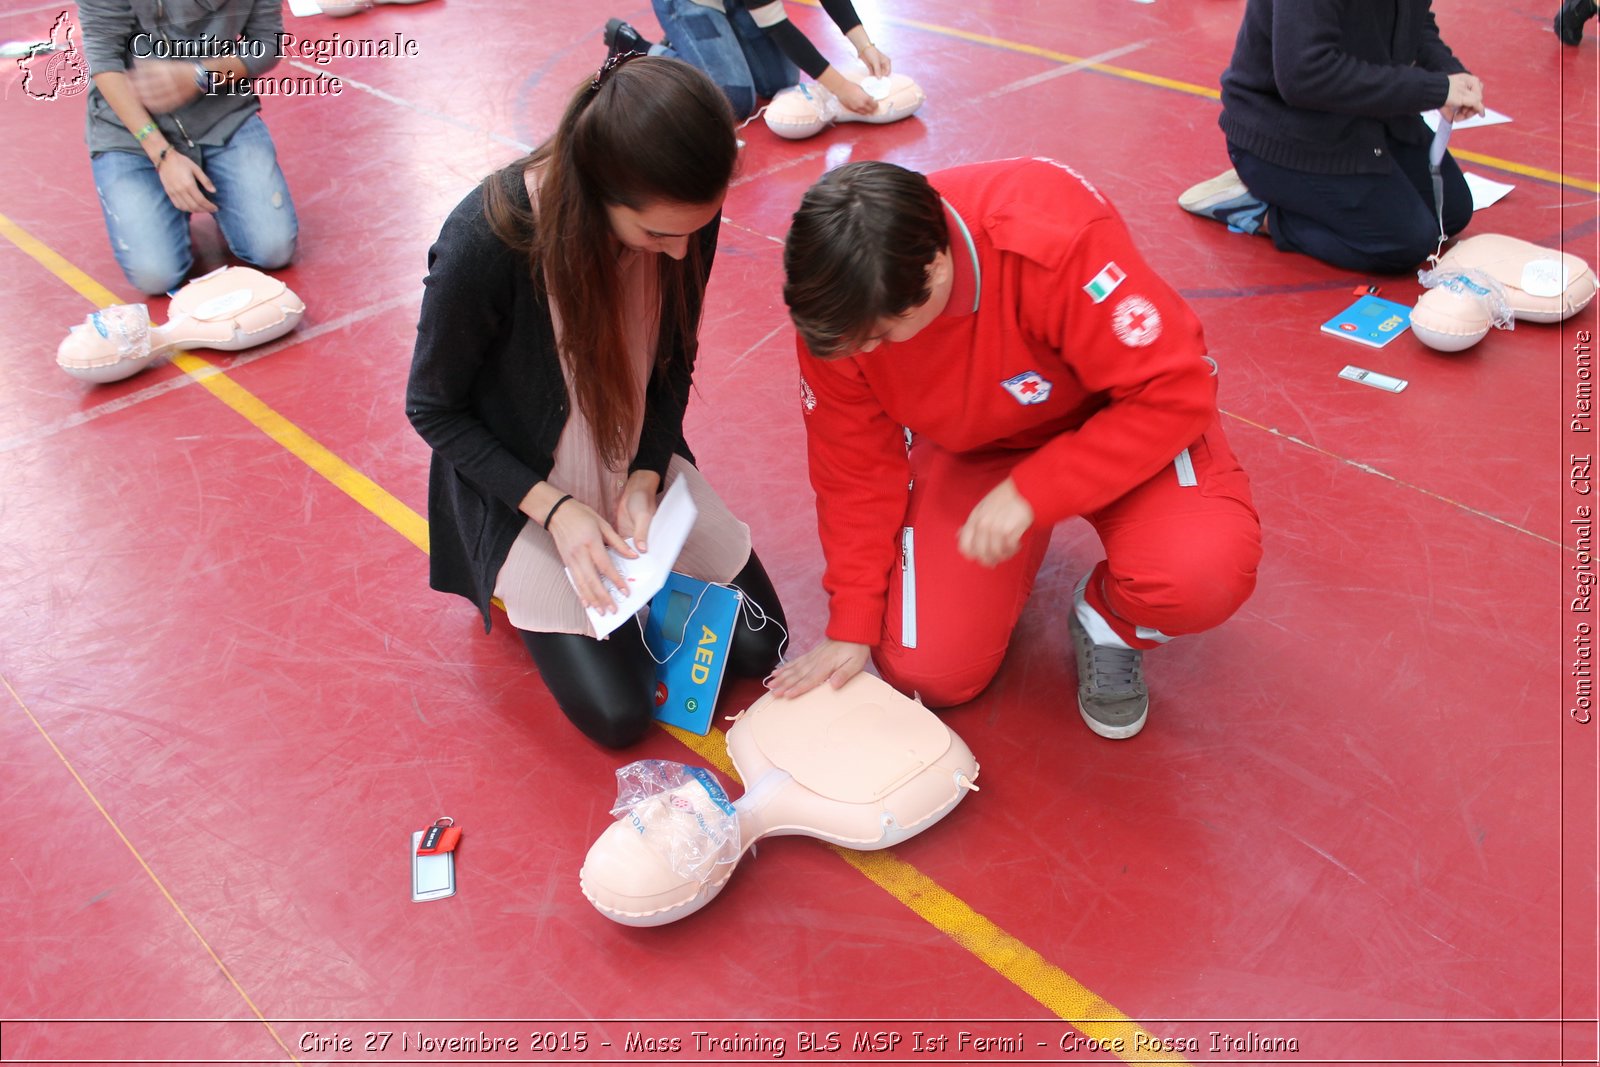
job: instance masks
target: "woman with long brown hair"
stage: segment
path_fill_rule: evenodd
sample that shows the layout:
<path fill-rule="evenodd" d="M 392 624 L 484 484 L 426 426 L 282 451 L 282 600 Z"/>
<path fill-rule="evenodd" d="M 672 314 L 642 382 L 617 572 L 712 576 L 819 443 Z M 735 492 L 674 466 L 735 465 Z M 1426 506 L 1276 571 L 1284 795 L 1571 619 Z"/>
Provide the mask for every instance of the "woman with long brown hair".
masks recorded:
<path fill-rule="evenodd" d="M 604 583 L 625 584 L 608 555 L 645 553 L 659 495 L 683 479 L 700 513 L 674 569 L 701 579 L 738 587 L 747 601 L 729 646 L 728 673 L 759 678 L 776 665 L 783 633 L 782 607 L 741 523 L 695 469 L 682 434 L 704 291 L 717 242 L 721 205 L 738 157 L 732 117 L 721 91 L 695 68 L 670 58 L 614 57 L 571 100 L 554 135 L 529 155 L 491 175 L 451 213 L 432 249 L 406 402 L 408 418 L 433 451 L 429 490 L 432 587 L 472 599 L 490 626 L 489 602 L 498 596 L 564 714 L 589 737 L 613 748 L 639 740 L 652 720 L 655 664 L 637 626 L 625 625 L 597 641 L 585 609 L 616 610 Z"/>

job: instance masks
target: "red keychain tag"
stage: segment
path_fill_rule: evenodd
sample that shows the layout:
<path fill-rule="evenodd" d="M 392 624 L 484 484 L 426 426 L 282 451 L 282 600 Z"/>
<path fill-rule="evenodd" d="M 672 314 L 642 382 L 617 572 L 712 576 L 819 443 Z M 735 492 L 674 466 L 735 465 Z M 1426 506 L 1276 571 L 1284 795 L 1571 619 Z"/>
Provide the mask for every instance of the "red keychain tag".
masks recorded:
<path fill-rule="evenodd" d="M 416 852 L 418 856 L 439 854 L 452 852 L 458 844 L 462 831 L 460 827 L 454 825 L 454 819 L 444 816 L 423 832 Z"/>

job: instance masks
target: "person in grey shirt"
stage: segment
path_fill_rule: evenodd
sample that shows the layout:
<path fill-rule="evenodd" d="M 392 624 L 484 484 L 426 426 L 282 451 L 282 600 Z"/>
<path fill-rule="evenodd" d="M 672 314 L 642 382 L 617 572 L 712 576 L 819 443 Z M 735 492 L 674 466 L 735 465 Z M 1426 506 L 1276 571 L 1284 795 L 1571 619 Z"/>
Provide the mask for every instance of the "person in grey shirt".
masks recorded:
<path fill-rule="evenodd" d="M 280 0 L 79 0 L 78 8 L 93 86 L 88 99 L 86 134 L 93 174 L 113 252 L 129 283 L 149 295 L 169 292 L 183 283 L 193 265 L 188 219 L 192 213 L 213 214 L 232 254 L 252 266 L 271 270 L 286 265 L 296 253 L 298 230 L 296 213 L 250 81 L 278 63 L 283 25 Z"/>

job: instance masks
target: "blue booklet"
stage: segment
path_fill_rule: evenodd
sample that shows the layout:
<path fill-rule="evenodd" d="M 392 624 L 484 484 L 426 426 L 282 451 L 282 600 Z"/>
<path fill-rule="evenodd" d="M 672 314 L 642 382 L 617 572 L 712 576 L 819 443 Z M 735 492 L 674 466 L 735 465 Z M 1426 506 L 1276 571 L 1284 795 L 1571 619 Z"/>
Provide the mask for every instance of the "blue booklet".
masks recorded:
<path fill-rule="evenodd" d="M 1383 347 L 1408 328 L 1411 310 L 1408 306 L 1370 295 L 1361 297 L 1341 313 L 1320 326 L 1323 332 L 1372 347 Z"/>
<path fill-rule="evenodd" d="M 726 666 L 729 644 L 739 615 L 741 596 L 737 591 L 671 572 L 663 588 L 652 598 L 644 625 L 644 640 L 657 662 L 656 719 L 700 735 L 708 734 Z"/>

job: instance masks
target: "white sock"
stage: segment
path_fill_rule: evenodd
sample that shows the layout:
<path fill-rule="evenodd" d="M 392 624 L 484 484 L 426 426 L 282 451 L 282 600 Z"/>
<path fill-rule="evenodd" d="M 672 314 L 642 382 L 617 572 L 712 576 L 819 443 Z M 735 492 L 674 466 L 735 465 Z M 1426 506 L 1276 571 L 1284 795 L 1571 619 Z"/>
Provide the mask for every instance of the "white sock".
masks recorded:
<path fill-rule="evenodd" d="M 1073 598 L 1075 615 L 1094 645 L 1131 649 L 1130 645 L 1120 637 L 1105 618 L 1087 601 L 1085 593 L 1091 572 L 1082 578 L 1074 589 Z"/>

